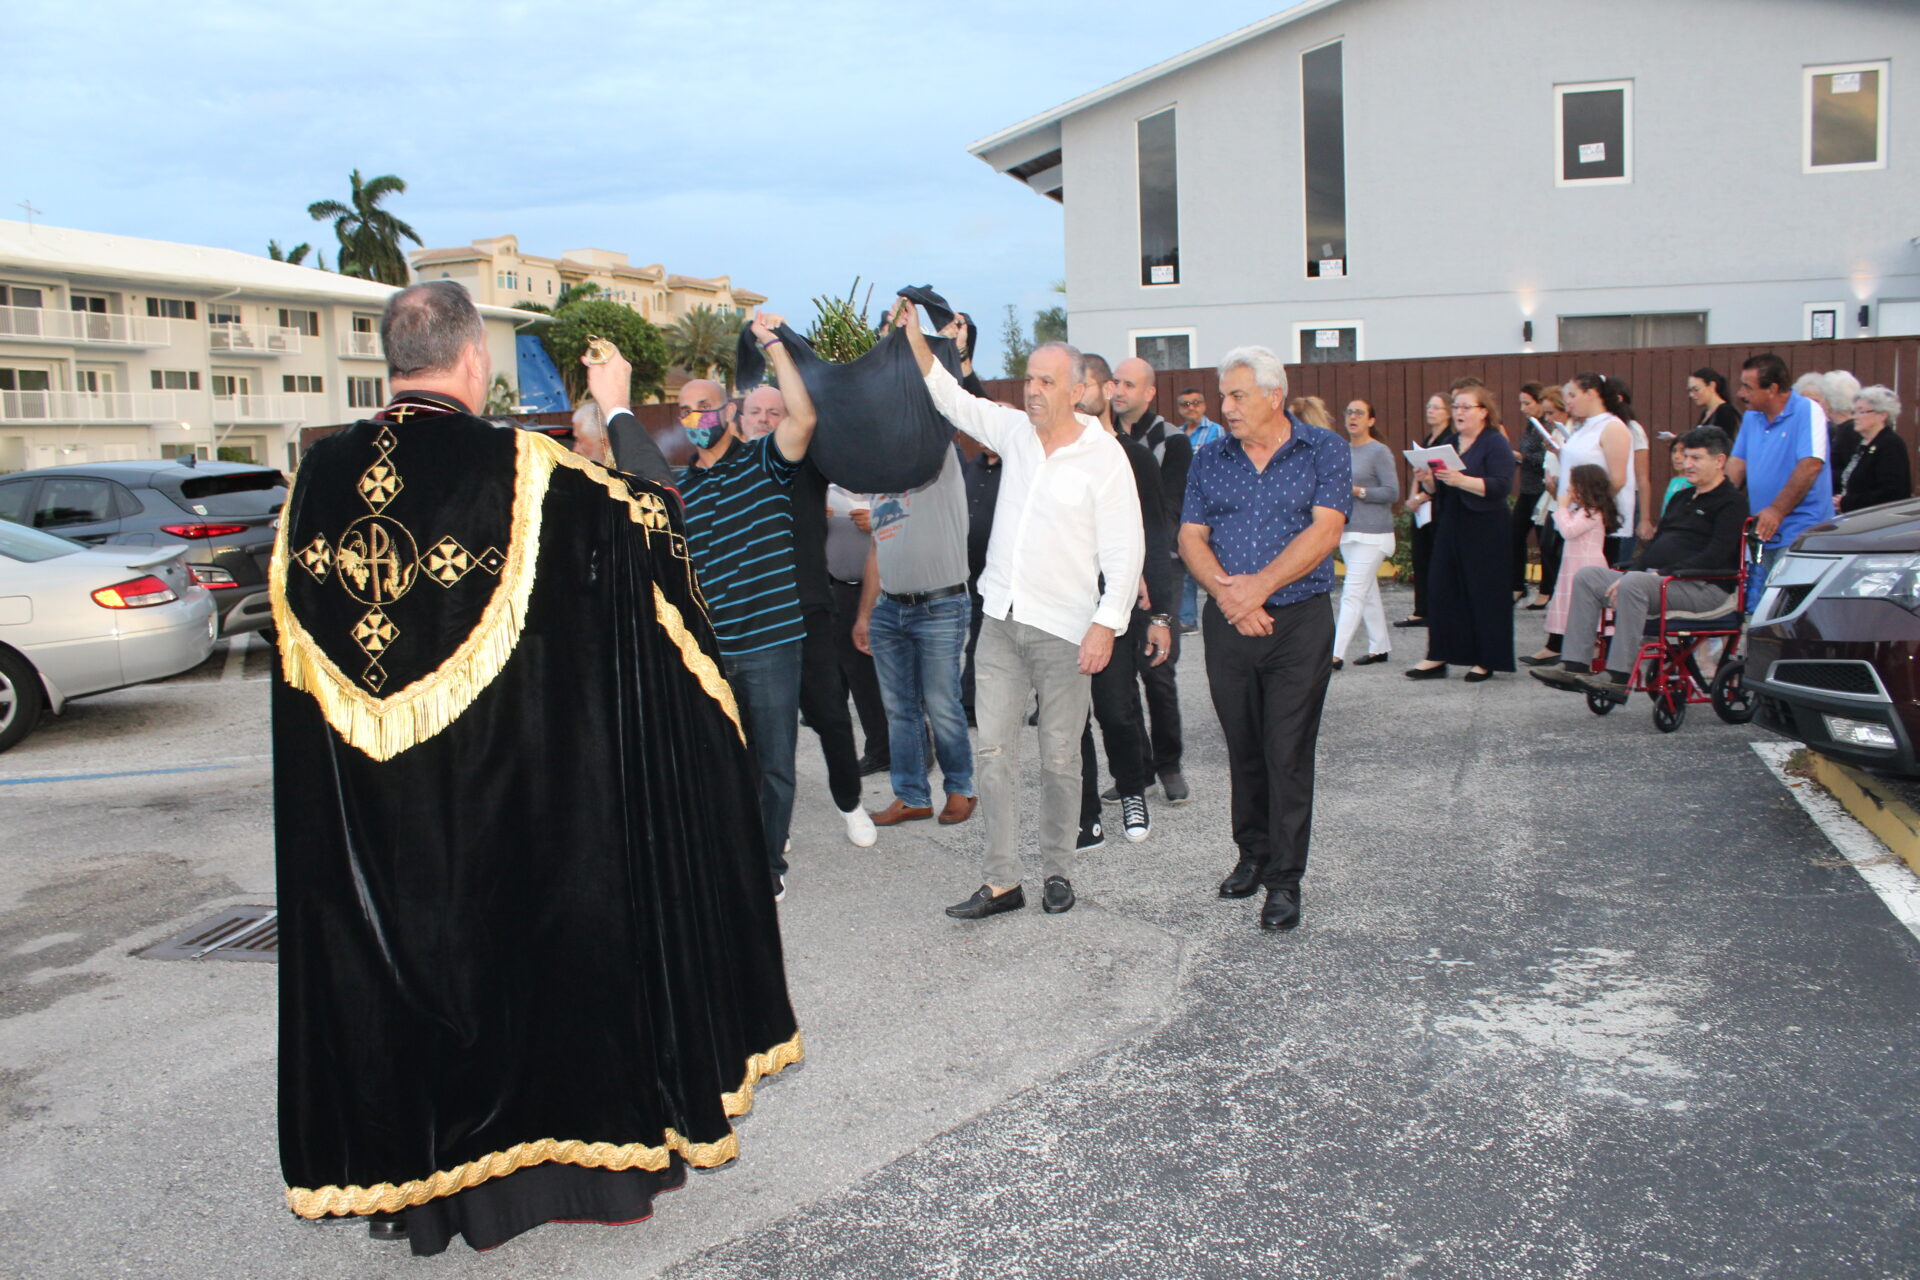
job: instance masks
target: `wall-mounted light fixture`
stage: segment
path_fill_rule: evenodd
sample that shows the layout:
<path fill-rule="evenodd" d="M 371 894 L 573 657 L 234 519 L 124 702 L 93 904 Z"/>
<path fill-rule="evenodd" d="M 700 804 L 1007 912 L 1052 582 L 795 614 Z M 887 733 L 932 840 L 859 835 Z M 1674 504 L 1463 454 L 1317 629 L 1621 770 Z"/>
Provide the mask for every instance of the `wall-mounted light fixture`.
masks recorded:
<path fill-rule="evenodd" d="M 1530 319 L 1523 321 L 1522 339 L 1524 343 L 1530 343 L 1533 341 L 1534 331 L 1533 323 Z"/>
<path fill-rule="evenodd" d="M 1860 328 L 1865 329 L 1870 327 L 1870 305 L 1862 303 L 1859 307 L 1857 315 L 1857 321 Z"/>

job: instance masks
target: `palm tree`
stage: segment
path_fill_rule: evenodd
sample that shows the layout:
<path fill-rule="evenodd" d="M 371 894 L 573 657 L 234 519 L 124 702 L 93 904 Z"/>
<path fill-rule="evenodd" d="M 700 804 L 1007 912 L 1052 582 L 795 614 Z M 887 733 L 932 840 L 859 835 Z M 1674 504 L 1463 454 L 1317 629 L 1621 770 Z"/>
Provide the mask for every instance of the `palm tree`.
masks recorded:
<path fill-rule="evenodd" d="M 589 281 L 576 284 L 564 285 L 555 299 L 551 310 L 556 312 L 572 303 L 585 301 L 602 297 L 603 293 L 601 286 L 594 282 Z"/>
<path fill-rule="evenodd" d="M 311 244 L 303 242 L 289 250 L 284 250 L 277 240 L 269 240 L 268 251 L 270 259 L 294 265 L 300 265 L 311 250 Z"/>
<path fill-rule="evenodd" d="M 420 236 L 405 222 L 379 207 L 388 196 L 406 192 L 406 184 L 396 176 L 386 174 L 364 182 L 357 168 L 350 173 L 350 201 L 323 200 L 309 205 L 308 213 L 316 221 L 331 221 L 339 243 L 338 268 L 341 273 L 399 286 L 409 283 L 409 269 L 401 242 L 404 238 L 423 245 Z"/>
<path fill-rule="evenodd" d="M 717 371 L 723 381 L 731 382 L 738 335 L 744 320 L 743 313 L 737 309 L 722 311 L 703 305 L 696 307 L 665 330 L 669 360 L 696 378 L 704 378 Z"/>

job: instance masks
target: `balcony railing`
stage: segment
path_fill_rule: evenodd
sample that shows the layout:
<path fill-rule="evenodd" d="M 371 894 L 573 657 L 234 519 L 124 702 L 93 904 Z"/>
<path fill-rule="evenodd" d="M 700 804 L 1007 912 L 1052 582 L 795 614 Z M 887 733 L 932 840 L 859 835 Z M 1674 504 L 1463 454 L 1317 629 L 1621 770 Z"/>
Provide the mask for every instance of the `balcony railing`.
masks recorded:
<path fill-rule="evenodd" d="M 219 396 L 212 397 L 212 422 L 217 425 L 248 423 L 302 423 L 315 415 L 310 403 L 320 398 L 303 394 L 282 393 L 278 394 Z"/>
<path fill-rule="evenodd" d="M 0 391 L 0 423 L 76 424 L 147 423 L 178 421 L 184 417 L 178 395 L 168 392 L 122 392 L 93 393 L 69 391 Z"/>
<path fill-rule="evenodd" d="M 348 358 L 384 359 L 384 352 L 378 333 L 352 331 L 339 334 L 339 355 Z"/>
<path fill-rule="evenodd" d="M 299 329 L 277 326 L 225 323 L 209 325 L 210 352 L 231 355 L 253 355 L 272 357 L 300 353 L 303 335 Z"/>
<path fill-rule="evenodd" d="M 134 348 L 167 346 L 171 341 L 168 319 L 160 318 L 30 307 L 0 307 L 0 337 L 16 341 L 35 341 L 77 345 L 96 345 Z"/>

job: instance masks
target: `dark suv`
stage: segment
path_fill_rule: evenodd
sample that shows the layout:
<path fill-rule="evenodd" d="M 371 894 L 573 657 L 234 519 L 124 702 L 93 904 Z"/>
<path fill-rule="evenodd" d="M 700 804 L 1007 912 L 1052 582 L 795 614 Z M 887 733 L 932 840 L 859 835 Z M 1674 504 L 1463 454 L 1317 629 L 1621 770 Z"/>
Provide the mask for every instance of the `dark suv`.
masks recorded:
<path fill-rule="evenodd" d="M 1920 743 L 1920 499 L 1909 499 L 1850 514 L 1808 530 L 1789 547 L 1770 572 L 1750 629 L 1747 682 L 1756 699 L 1756 720 L 1829 756 L 1886 772 L 1920 775 L 1915 743 Z"/>
<path fill-rule="evenodd" d="M 154 545 L 181 541 L 189 547 L 186 558 L 196 581 L 212 591 L 219 609 L 222 635 L 269 629 L 272 624 L 266 578 L 279 515 L 287 493 L 287 480 L 278 470 L 251 464 L 179 461 L 118 461 L 47 468 L 0 476 L 0 517 L 84 543 Z"/>

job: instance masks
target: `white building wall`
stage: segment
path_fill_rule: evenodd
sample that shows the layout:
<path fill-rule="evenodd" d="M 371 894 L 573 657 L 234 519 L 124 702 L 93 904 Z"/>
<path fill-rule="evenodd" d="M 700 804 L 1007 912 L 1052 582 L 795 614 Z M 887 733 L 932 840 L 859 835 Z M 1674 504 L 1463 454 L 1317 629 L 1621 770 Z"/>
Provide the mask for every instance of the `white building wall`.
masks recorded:
<path fill-rule="evenodd" d="M 1348 0 L 1071 116 L 1062 121 L 1068 299 L 1072 340 L 1114 358 L 1137 330 L 1192 330 L 1195 363 L 1212 363 L 1234 344 L 1261 341 L 1291 358 L 1295 323 L 1361 320 L 1363 359 L 1523 350 L 1522 321 L 1534 320 L 1533 350 L 1555 350 L 1558 315 L 1707 311 L 1709 342 L 1765 342 L 1803 338 L 1805 303 L 1844 302 L 1841 336 L 1857 336 L 1857 306 L 1919 297 L 1920 171 L 1920 6 L 1900 0 Z M 1349 275 L 1333 280 L 1305 276 L 1299 77 L 1301 52 L 1334 39 L 1343 40 Z M 1886 168 L 1862 172 L 1802 172 L 1803 67 L 1890 59 Z M 1555 186 L 1555 84 L 1632 80 L 1632 182 L 1608 186 Z M 1169 105 L 1177 107 L 1181 284 L 1140 286 L 1134 121 Z"/>

